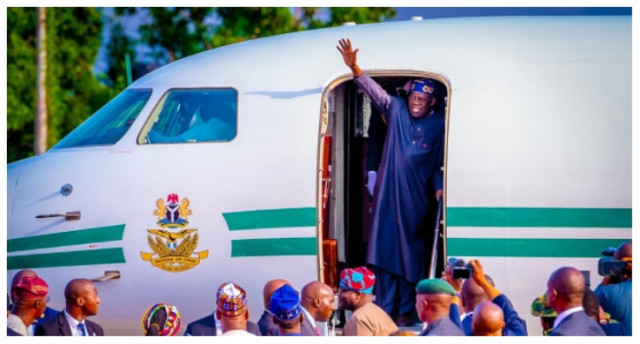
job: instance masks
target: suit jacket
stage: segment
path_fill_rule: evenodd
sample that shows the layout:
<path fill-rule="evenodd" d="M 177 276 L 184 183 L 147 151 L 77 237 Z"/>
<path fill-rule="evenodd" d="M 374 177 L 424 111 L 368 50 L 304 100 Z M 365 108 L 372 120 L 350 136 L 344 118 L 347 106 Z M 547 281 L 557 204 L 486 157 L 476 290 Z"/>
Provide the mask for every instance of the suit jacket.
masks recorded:
<path fill-rule="evenodd" d="M 449 317 L 445 316 L 436 320 L 432 323 L 427 326 L 427 328 L 420 333 L 419 336 L 463 336 L 465 335 L 461 328 L 460 324 L 452 321 Z"/>
<path fill-rule="evenodd" d="M 185 335 L 198 336 L 217 336 L 216 326 L 214 318 L 215 314 L 211 314 L 207 316 L 189 323 L 185 332 Z M 257 336 L 261 335 L 258 325 L 248 320 L 247 325 L 247 332 L 251 333 Z"/>
<path fill-rule="evenodd" d="M 34 336 L 71 336 L 72 334 L 70 327 L 63 310 L 60 313 L 48 321 L 37 325 Z M 89 320 L 85 319 L 85 324 L 89 336 L 104 336 L 104 332 L 102 327 L 96 323 Z"/>
<path fill-rule="evenodd" d="M 555 328 L 550 332 L 549 336 L 605 336 L 605 333 L 597 322 L 586 314 L 584 311 L 578 311 L 568 316 Z"/>
<path fill-rule="evenodd" d="M 273 323 L 273 317 L 270 313 L 265 310 L 258 321 L 258 325 L 262 336 L 278 336 L 279 330 L 278 326 Z"/>
<path fill-rule="evenodd" d="M 313 325 L 311 325 L 310 321 L 314 321 L 314 319 L 309 319 L 305 318 L 302 323 L 301 326 L 301 335 L 304 336 L 318 336 L 318 335 L 315 331 Z"/>

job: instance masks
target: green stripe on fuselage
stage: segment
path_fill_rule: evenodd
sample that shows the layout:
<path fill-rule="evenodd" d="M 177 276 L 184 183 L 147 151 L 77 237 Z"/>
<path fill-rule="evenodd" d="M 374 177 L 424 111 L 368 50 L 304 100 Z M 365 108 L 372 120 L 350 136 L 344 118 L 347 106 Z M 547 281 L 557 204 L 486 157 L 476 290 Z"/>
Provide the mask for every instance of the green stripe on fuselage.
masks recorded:
<path fill-rule="evenodd" d="M 245 230 L 275 228 L 306 227 L 315 227 L 317 222 L 316 213 L 316 208 L 310 207 L 308 208 L 269 209 L 265 210 L 246 211 L 223 213 L 223 217 L 227 223 L 229 230 Z"/>
<path fill-rule="evenodd" d="M 595 258 L 602 257 L 601 250 L 610 247 L 616 247 L 622 243 L 631 239 L 534 239 L 508 238 L 447 238 L 447 256 L 493 257 L 563 257 L 586 258 Z"/>
<path fill-rule="evenodd" d="M 56 247 L 95 243 L 122 240 L 125 226 L 125 224 L 111 226 L 94 228 L 42 235 L 7 240 L 7 252 L 12 252 Z"/>
<path fill-rule="evenodd" d="M 280 238 L 256 239 L 232 240 L 231 245 L 232 245 L 231 256 L 236 257 L 274 256 L 303 255 L 317 255 L 317 241 L 315 237 L 303 238 Z"/>
<path fill-rule="evenodd" d="M 105 249 L 99 249 L 41 254 L 34 254 L 18 256 L 13 256 L 7 257 L 7 269 L 43 268 L 54 267 L 69 266 L 90 265 L 116 263 L 125 263 L 124 253 L 122 248 L 109 248 Z"/>
<path fill-rule="evenodd" d="M 555 227 L 610 228 L 632 228 L 632 210 L 624 208 L 535 208 L 507 208 L 447 207 L 446 219 L 448 227 Z"/>

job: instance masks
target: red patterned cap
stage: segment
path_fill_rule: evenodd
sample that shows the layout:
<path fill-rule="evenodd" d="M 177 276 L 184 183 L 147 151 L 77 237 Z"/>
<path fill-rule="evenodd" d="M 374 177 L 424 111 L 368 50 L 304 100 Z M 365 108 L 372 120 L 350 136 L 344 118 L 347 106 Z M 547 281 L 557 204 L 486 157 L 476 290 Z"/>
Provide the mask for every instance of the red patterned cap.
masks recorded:
<path fill-rule="evenodd" d="M 373 272 L 363 266 L 354 269 L 348 268 L 342 270 L 340 274 L 340 289 L 355 291 L 370 294 L 372 293 L 375 280 L 375 276 Z"/>
<path fill-rule="evenodd" d="M 247 309 L 247 296 L 245 291 L 239 286 L 233 283 L 227 282 L 229 283 L 223 283 L 219 288 L 217 292 L 217 308 L 224 316 L 234 317 L 243 314 Z"/>
<path fill-rule="evenodd" d="M 35 276 L 33 277 L 22 277 L 14 287 L 18 297 L 23 298 L 32 298 L 41 297 L 47 295 L 49 290 L 48 284 L 40 277 Z"/>

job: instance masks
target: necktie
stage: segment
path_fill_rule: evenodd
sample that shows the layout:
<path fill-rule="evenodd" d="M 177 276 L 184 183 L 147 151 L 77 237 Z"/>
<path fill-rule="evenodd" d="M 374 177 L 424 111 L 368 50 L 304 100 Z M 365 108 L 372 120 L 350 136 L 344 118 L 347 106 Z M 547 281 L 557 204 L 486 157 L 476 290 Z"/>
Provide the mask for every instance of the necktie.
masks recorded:
<path fill-rule="evenodd" d="M 81 336 L 87 336 L 87 331 L 84 323 L 79 323 L 77 327 L 78 327 L 78 330 Z"/>
<path fill-rule="evenodd" d="M 314 327 L 315 332 L 317 336 L 321 336 L 319 329 L 316 327 Z"/>

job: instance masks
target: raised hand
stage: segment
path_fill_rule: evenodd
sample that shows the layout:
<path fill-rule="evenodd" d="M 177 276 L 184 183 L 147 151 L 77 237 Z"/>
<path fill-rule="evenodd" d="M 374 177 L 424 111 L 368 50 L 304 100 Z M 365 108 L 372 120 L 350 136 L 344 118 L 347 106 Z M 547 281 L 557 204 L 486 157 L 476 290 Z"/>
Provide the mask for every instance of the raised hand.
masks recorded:
<path fill-rule="evenodd" d="M 353 50 L 350 40 L 342 38 L 339 42 L 339 46 L 336 47 L 341 54 L 343 58 L 344 62 L 352 71 L 357 78 L 362 72 L 357 65 L 357 52 L 360 50 L 358 49 Z"/>

